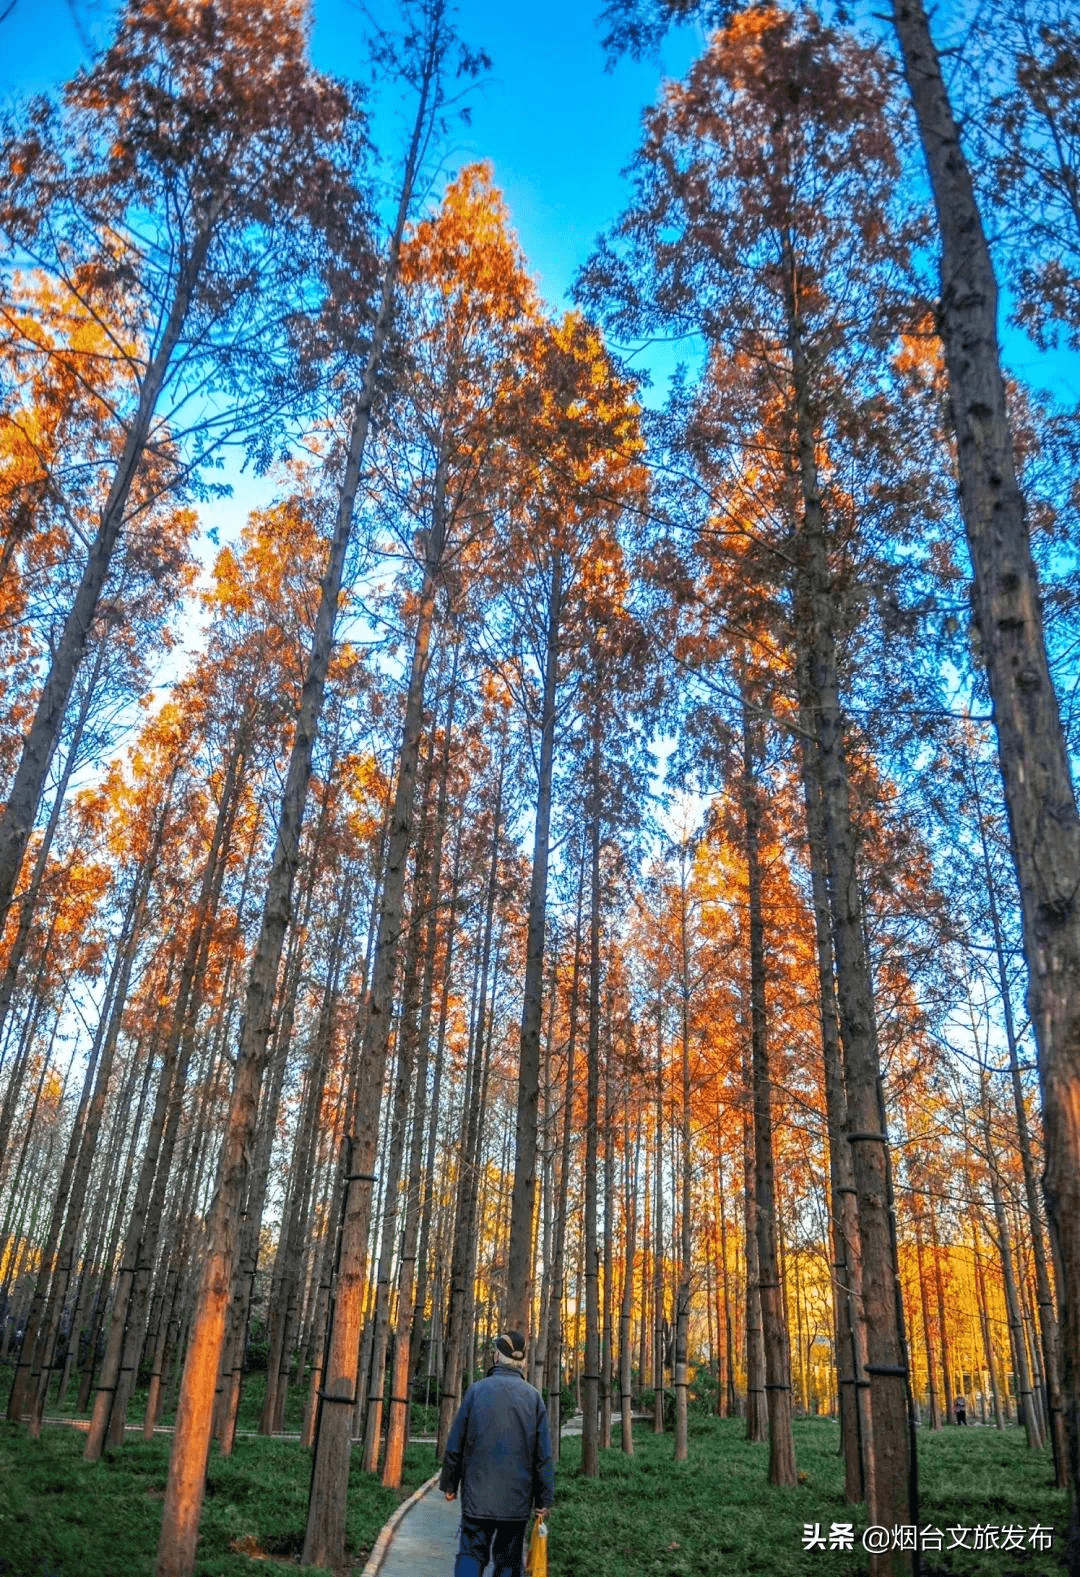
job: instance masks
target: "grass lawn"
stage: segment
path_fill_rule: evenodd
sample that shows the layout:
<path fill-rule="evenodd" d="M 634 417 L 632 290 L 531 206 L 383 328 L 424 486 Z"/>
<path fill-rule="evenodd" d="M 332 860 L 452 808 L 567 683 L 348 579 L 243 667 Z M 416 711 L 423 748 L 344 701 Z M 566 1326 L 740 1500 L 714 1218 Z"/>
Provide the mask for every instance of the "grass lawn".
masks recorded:
<path fill-rule="evenodd" d="M 844 1507 L 838 1426 L 828 1419 L 795 1420 L 797 1464 L 806 1481 L 787 1491 L 766 1485 L 767 1446 L 746 1443 L 741 1421 L 699 1417 L 691 1421 L 690 1460 L 677 1466 L 672 1460 L 672 1438 L 635 1430 L 635 1458 L 626 1458 L 618 1448 L 601 1453 L 601 1478 L 587 1481 L 580 1475 L 580 1441 L 564 1440 L 548 1544 L 552 1577 L 737 1577 L 766 1572 L 772 1577 L 834 1577 L 867 1570 L 868 1560 L 858 1541 L 866 1524 L 865 1507 Z M 1020 1429 L 949 1428 L 936 1435 L 919 1430 L 920 1522 L 943 1529 L 942 1552 L 922 1554 L 923 1574 L 978 1574 L 982 1577 L 1038 1577 L 1062 1571 L 1067 1496 L 1053 1489 L 1049 1453 L 1028 1453 Z M 946 1548 L 949 1527 L 1023 1525 L 1026 1545 L 1022 1550 Z M 855 1522 L 855 1552 L 803 1548 L 803 1525 L 818 1523 L 827 1543 L 832 1522 Z M 1027 1546 L 1026 1530 L 1037 1524 L 1054 1529 L 1054 1547 L 1042 1554 Z"/>
<path fill-rule="evenodd" d="M 601 1478 L 587 1481 L 580 1475 L 580 1441 L 564 1440 L 550 1540 L 551 1577 L 735 1577 L 759 1572 L 784 1577 L 833 1577 L 866 1571 L 867 1559 L 859 1544 L 866 1513 L 843 1505 L 837 1425 L 825 1419 L 795 1421 L 797 1463 L 805 1481 L 792 1490 L 770 1489 L 765 1482 L 767 1447 L 744 1442 L 741 1422 L 698 1416 L 692 1419 L 689 1463 L 673 1464 L 671 1435 L 657 1437 L 638 1427 L 633 1460 L 616 1448 L 601 1454 Z M 82 1463 L 82 1432 L 52 1425 L 37 1442 L 7 1423 L 0 1426 L 0 1577 L 148 1577 L 153 1568 L 170 1441 L 164 1434 L 146 1445 L 138 1434 L 93 1467 Z M 920 1430 L 920 1523 L 941 1527 L 945 1546 L 950 1528 L 1021 1526 L 1026 1534 L 1022 1550 L 960 1549 L 923 1554 L 924 1576 L 1043 1577 L 1061 1571 L 1066 1498 L 1050 1486 L 1049 1456 L 1027 1452 L 1021 1430 L 948 1429 L 935 1436 Z M 276 1568 L 297 1573 L 306 1509 L 311 1456 L 294 1441 L 241 1438 L 228 1462 L 212 1456 L 200 1544 L 198 1577 L 252 1577 Z M 400 1497 L 359 1471 L 356 1450 L 349 1501 L 349 1548 L 361 1562 Z M 818 1523 L 827 1543 L 833 1523 L 854 1522 L 855 1550 L 804 1549 L 804 1526 Z M 433 1447 L 414 1444 L 407 1453 L 403 1496 L 435 1471 Z M 1054 1546 L 1043 1553 L 1030 1548 L 1026 1530 L 1037 1524 L 1054 1530 Z M 260 1377 L 252 1376 L 249 1403 L 256 1410 Z"/>
<path fill-rule="evenodd" d="M 152 1571 L 159 1532 L 170 1440 L 161 1434 L 150 1444 L 130 1435 L 123 1448 L 91 1466 L 82 1462 L 83 1433 L 56 1426 L 45 1428 L 39 1441 L 29 1440 L 24 1429 L 0 1424 L 0 1573 L 5 1577 L 147 1577 Z M 200 1577 L 251 1577 L 269 1570 L 314 1571 L 296 1564 L 304 1535 L 311 1455 L 292 1440 L 240 1439 L 230 1460 L 212 1455 L 196 1570 Z M 406 1454 L 403 1492 L 384 1490 L 377 1477 L 359 1471 L 360 1450 L 354 1450 L 348 1512 L 349 1544 L 355 1558 L 366 1557 L 379 1531 L 401 1498 L 430 1477 L 436 1468 L 433 1446 L 413 1445 Z"/>

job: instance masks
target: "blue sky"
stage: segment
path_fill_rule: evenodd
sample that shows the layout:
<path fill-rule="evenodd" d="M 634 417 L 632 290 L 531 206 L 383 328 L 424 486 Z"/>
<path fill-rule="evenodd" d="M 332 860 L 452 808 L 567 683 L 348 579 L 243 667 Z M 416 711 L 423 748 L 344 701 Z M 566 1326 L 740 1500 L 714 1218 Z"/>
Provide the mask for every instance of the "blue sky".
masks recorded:
<path fill-rule="evenodd" d="M 551 0 L 542 8 L 498 4 L 491 0 L 463 0 L 458 9 L 459 34 L 470 44 L 484 47 L 494 62 L 491 77 L 474 95 L 472 128 L 462 127 L 449 144 L 445 162 L 450 170 L 477 158 L 490 158 L 530 265 L 548 302 L 561 304 L 575 272 L 587 256 L 598 232 L 617 215 L 626 195 L 619 173 L 634 154 L 642 108 L 654 99 L 662 73 L 682 75 L 700 44 L 694 29 L 686 29 L 669 41 L 660 64 L 622 61 L 613 73 L 606 73 L 594 18 L 601 0 Z M 0 28 L 0 95 L 50 88 L 62 82 L 85 58 L 66 0 L 16 0 L 15 11 Z M 313 54 L 318 67 L 347 76 L 359 75 L 363 67 L 360 12 L 347 0 L 316 0 Z M 105 38 L 111 6 L 103 0 L 79 0 L 96 37 Z"/>
<path fill-rule="evenodd" d="M 468 44 L 486 49 L 494 70 L 471 94 L 472 126 L 459 126 L 446 147 L 443 163 L 447 173 L 480 158 L 491 160 L 530 268 L 551 306 L 566 305 L 569 286 L 601 229 L 616 217 L 626 197 L 620 174 L 637 148 L 641 110 L 654 100 L 663 74 L 682 75 L 702 43 L 695 29 L 685 29 L 668 43 L 661 61 L 641 65 L 625 60 L 611 73 L 606 72 L 594 17 L 601 0 L 552 0 L 540 12 L 487 0 L 462 0 L 458 8 L 458 33 Z M 15 10 L 0 27 L 0 100 L 57 87 L 87 59 L 66 0 L 16 0 Z M 363 74 L 362 16 L 351 0 L 314 0 L 313 58 L 319 68 L 349 77 Z M 234 536 L 248 510 L 269 501 L 274 491 L 273 479 L 244 476 L 228 456 L 223 476 L 233 484 L 233 496 L 200 509 L 204 531 L 214 526 L 224 542 Z M 112 0 L 75 0 L 86 32 L 100 42 L 108 38 Z M 391 100 L 378 119 L 378 133 L 387 157 L 393 159 L 403 141 Z M 648 353 L 658 400 L 677 355 L 657 346 Z"/>
<path fill-rule="evenodd" d="M 493 61 L 493 74 L 472 94 L 472 127 L 460 127 L 445 149 L 444 168 L 449 172 L 481 157 L 491 161 L 529 265 L 550 305 L 563 306 L 576 271 L 589 255 L 596 235 L 618 215 L 628 195 L 621 174 L 636 150 L 642 109 L 655 100 L 663 75 L 682 75 L 703 43 L 698 28 L 684 28 L 668 38 L 660 62 L 621 61 L 613 73 L 606 73 L 594 18 L 603 0 L 551 0 L 541 9 L 487 0 L 458 0 L 458 26 L 464 41 L 485 48 Z M 66 0 L 16 0 L 14 12 L 0 27 L 0 98 L 59 85 L 86 58 Z M 363 72 L 362 16 L 353 0 L 315 0 L 314 57 L 320 68 L 350 77 Z M 1071 404 L 1076 398 L 1077 358 L 1068 353 L 1044 357 L 1021 335 L 1003 324 L 1005 356 L 1015 373 Z M 661 400 L 667 375 L 689 347 L 652 346 L 636 363 L 651 369 L 656 383 L 648 403 Z M 88 32 L 104 40 L 116 0 L 74 0 Z M 402 138 L 385 111 L 377 124 L 389 157 Z M 871 0 L 859 0 L 855 8 L 863 24 L 874 25 Z M 382 14 L 393 15 L 391 0 L 374 0 Z"/>

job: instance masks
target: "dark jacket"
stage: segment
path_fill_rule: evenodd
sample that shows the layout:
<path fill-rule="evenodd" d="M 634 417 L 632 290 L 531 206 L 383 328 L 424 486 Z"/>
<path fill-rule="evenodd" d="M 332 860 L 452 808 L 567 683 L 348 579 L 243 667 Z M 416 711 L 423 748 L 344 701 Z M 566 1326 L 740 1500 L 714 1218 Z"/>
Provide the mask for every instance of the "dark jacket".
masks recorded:
<path fill-rule="evenodd" d="M 440 1487 L 444 1493 L 462 1492 L 462 1512 L 465 1517 L 525 1521 L 534 1507 L 551 1507 L 554 1494 L 554 1471 L 546 1406 L 539 1392 L 512 1367 L 500 1365 L 486 1378 L 471 1385 L 453 1422 L 442 1465 Z"/>

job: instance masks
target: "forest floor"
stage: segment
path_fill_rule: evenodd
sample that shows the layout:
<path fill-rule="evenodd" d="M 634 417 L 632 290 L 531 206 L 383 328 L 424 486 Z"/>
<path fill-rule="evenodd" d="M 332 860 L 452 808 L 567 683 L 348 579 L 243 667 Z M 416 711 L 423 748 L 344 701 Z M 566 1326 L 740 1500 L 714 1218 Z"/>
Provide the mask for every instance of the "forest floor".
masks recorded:
<path fill-rule="evenodd" d="M 50 1397 L 47 1418 L 67 1417 L 76 1427 L 47 1423 L 39 1440 L 28 1439 L 25 1427 L 0 1422 L 0 1577 L 148 1577 L 153 1570 L 171 1442 L 172 1409 L 162 1412 L 163 1431 L 147 1444 L 139 1432 L 128 1431 L 122 1451 L 106 1451 L 100 1464 L 83 1463 L 84 1436 L 70 1404 L 59 1410 Z M 197 1577 L 249 1577 L 270 1571 L 315 1572 L 297 1565 L 305 1530 L 311 1459 L 295 1437 L 269 1439 L 255 1435 L 263 1400 L 264 1376 L 255 1372 L 245 1385 L 238 1417 L 238 1436 L 232 1458 L 222 1460 L 213 1447 L 200 1534 Z M 437 1467 L 433 1445 L 416 1442 L 407 1449 L 401 1491 L 383 1489 L 378 1476 L 361 1472 L 359 1450 L 354 1449 L 348 1506 L 348 1543 L 359 1572 L 381 1529 L 398 1504 L 431 1476 Z M 305 1400 L 303 1387 L 289 1392 L 285 1429 L 299 1431 Z M 128 1416 L 134 1422 L 141 1420 L 146 1391 L 135 1392 Z M 414 1409 L 414 1428 L 421 1429 L 429 1421 L 426 1410 Z M 6 1380 L 11 1372 L 0 1370 L 0 1388 Z"/>
<path fill-rule="evenodd" d="M 549 1522 L 549 1560 L 553 1577 L 735 1577 L 766 1572 L 771 1577 L 835 1577 L 868 1570 L 860 1540 L 866 1524 L 865 1507 L 845 1507 L 838 1425 L 825 1418 L 795 1419 L 794 1432 L 800 1483 L 790 1490 L 767 1486 L 768 1445 L 746 1443 L 742 1420 L 692 1416 L 689 1461 L 675 1465 L 672 1438 L 635 1429 L 635 1457 L 625 1457 L 618 1446 L 601 1453 L 599 1479 L 580 1476 L 580 1441 L 564 1440 L 558 1472 L 555 1509 Z M 918 1430 L 920 1527 L 941 1530 L 941 1550 L 922 1550 L 922 1577 L 978 1573 L 980 1577 L 1045 1577 L 1062 1572 L 1067 1504 L 1066 1493 L 1054 1490 L 1049 1452 L 1028 1452 L 1022 1430 L 951 1426 L 936 1434 Z M 828 1549 L 833 1524 L 853 1524 L 854 1549 Z M 826 1548 L 803 1546 L 816 1523 Z M 1006 1541 L 1001 1529 L 1023 1530 L 1021 1549 L 999 1547 L 1021 1537 L 1015 1530 Z M 1033 1543 L 1052 1537 L 1049 1549 L 1032 1547 L 1031 1529 L 1043 1529 Z M 999 1548 L 988 1547 L 987 1528 L 995 1531 Z"/>
<path fill-rule="evenodd" d="M 671 1437 L 635 1430 L 635 1457 L 625 1458 L 618 1446 L 601 1453 L 601 1477 L 581 1478 L 579 1439 L 564 1438 L 549 1540 L 552 1577 L 731 1577 L 761 1572 L 777 1577 L 820 1577 L 864 1571 L 868 1560 L 859 1545 L 866 1513 L 843 1505 L 837 1426 L 828 1419 L 800 1419 L 794 1424 L 801 1483 L 791 1490 L 766 1485 L 767 1446 L 745 1443 L 741 1421 L 697 1416 L 691 1420 L 690 1461 L 673 1464 Z M 84 1463 L 79 1430 L 50 1425 L 36 1442 L 8 1423 L 0 1426 L 0 1574 L 4 1577 L 147 1577 L 153 1568 L 170 1440 L 129 1435 L 123 1448 L 92 1467 Z M 952 1427 L 936 1435 L 919 1431 L 920 1523 L 942 1530 L 942 1550 L 923 1554 L 924 1577 L 947 1573 L 1000 1577 L 1045 1577 L 1062 1570 L 1066 1501 L 1052 1486 L 1048 1454 L 1027 1452 L 1021 1431 Z M 212 1456 L 200 1543 L 197 1577 L 249 1577 L 275 1569 L 299 1573 L 311 1459 L 295 1440 L 243 1437 L 228 1461 Z M 410 1445 L 401 1492 L 384 1490 L 377 1477 L 361 1473 L 356 1450 L 349 1499 L 349 1540 L 357 1572 L 394 1507 L 436 1470 L 432 1445 Z M 854 1551 L 828 1549 L 834 1524 L 854 1523 Z M 1030 1529 L 1043 1528 L 1054 1542 L 1043 1551 L 1032 1546 Z M 1020 1548 L 1001 1548 L 1004 1528 L 1019 1530 Z M 827 1548 L 806 1547 L 806 1534 L 816 1523 Z M 257 1411 L 259 1380 L 253 1375 L 245 1410 Z M 966 1548 L 947 1548 L 963 1528 Z M 987 1547 L 986 1528 L 995 1530 L 999 1547 Z"/>

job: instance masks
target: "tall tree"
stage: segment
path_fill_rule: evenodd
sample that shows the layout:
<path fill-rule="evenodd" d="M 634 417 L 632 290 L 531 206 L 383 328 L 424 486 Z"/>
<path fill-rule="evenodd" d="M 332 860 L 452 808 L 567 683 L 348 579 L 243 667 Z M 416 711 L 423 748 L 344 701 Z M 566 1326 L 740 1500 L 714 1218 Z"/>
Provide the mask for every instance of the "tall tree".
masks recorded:
<path fill-rule="evenodd" d="M 250 0 L 230 8 L 227 20 L 210 1 L 177 7 L 164 0 L 130 0 L 114 43 L 97 64 L 67 85 L 62 111 L 44 99 L 31 106 L 29 129 L 6 128 L 0 219 L 10 258 L 46 271 L 66 296 L 92 308 L 124 373 L 125 396 L 115 402 L 121 442 L 80 578 L 34 712 L 0 824 L 0 914 L 10 903 L 90 629 L 148 449 L 171 457 L 169 485 L 181 488 L 227 433 L 248 428 L 284 400 L 274 383 L 275 361 L 288 355 L 303 282 L 316 275 L 325 250 L 319 236 L 357 211 L 351 184 L 354 132 L 349 95 L 307 66 L 303 4 L 298 0 L 284 8 Z M 195 389 L 227 383 L 226 417 L 207 428 L 187 406 Z M 252 312 L 260 317 L 260 332 L 253 336 Z M 93 347 L 86 366 L 94 383 Z"/>

